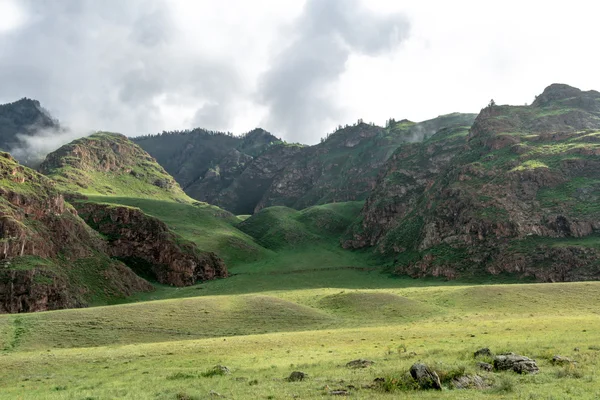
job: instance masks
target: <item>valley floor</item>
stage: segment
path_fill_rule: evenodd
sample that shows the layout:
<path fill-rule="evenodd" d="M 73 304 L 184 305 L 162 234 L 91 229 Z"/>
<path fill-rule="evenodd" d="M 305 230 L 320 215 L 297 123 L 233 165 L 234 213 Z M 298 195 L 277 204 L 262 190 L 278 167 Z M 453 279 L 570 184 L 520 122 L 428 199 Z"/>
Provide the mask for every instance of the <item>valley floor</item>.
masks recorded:
<path fill-rule="evenodd" d="M 153 296 L 181 298 L 82 309 L 0 316 L 0 399 L 199 399 L 210 398 L 253 399 L 328 398 L 332 390 L 345 389 L 354 399 L 431 398 L 464 399 L 476 398 L 572 399 L 600 398 L 600 282 L 548 284 L 452 285 L 431 281 L 420 287 L 410 287 L 414 280 L 393 279 L 376 271 L 330 270 L 322 278 L 335 288 L 273 290 L 190 297 L 194 293 L 218 292 L 219 281 L 184 289 L 162 288 Z M 423 361 L 443 373 L 461 370 L 488 378 L 492 388 L 484 390 L 463 390 L 386 392 L 381 388 L 368 388 L 375 378 L 401 378 L 415 361 Z M 510 351 L 536 359 L 541 372 L 536 375 L 518 375 L 514 373 L 487 373 L 478 371 L 472 352 L 484 346 L 497 353 Z M 359 357 L 376 363 L 365 369 L 347 369 L 344 364 Z M 567 366 L 553 366 L 551 360 L 555 354 L 570 357 L 578 363 Z M 309 378 L 301 382 L 287 382 L 285 378 L 297 370 L 307 373 Z M 228 366 L 232 374 L 211 376 L 210 369 L 216 365 Z M 355 283 L 360 276 L 365 286 L 378 289 L 357 289 Z"/>

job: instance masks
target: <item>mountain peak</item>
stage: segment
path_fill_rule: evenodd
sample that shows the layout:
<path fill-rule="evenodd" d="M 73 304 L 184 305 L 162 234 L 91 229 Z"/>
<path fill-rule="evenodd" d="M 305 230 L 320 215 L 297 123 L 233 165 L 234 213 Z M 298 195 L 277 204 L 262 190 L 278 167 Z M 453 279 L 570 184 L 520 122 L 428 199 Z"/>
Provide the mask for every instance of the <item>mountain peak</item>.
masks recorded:
<path fill-rule="evenodd" d="M 577 88 L 564 84 L 555 83 L 545 88 L 542 94 L 538 95 L 532 105 L 535 107 L 542 107 L 550 105 L 556 102 L 558 102 L 576 97 L 600 97 L 600 93 L 592 90 L 585 92 Z"/>

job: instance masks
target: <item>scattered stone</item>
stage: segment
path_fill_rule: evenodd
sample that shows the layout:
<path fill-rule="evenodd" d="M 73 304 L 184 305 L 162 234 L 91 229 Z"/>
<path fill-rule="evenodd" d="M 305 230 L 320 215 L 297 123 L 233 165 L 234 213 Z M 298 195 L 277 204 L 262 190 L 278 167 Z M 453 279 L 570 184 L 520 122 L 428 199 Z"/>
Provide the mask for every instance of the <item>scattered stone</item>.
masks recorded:
<path fill-rule="evenodd" d="M 224 397 L 224 396 L 213 390 L 212 389 L 209 393 L 210 396 L 213 397 Z"/>
<path fill-rule="evenodd" d="M 573 364 L 576 362 L 575 361 L 569 358 L 558 355 L 556 355 L 551 359 L 552 364 L 557 365 L 562 365 Z"/>
<path fill-rule="evenodd" d="M 220 375 L 227 375 L 231 373 L 229 368 L 227 366 L 217 365 L 213 368 L 214 371 L 218 371 Z"/>
<path fill-rule="evenodd" d="M 494 369 L 498 371 L 511 370 L 520 374 L 527 373 L 535 374 L 539 372 L 539 368 L 534 360 L 524 356 L 518 355 L 514 353 L 507 353 L 505 354 L 497 355 L 494 359 L 494 364 L 493 362 Z"/>
<path fill-rule="evenodd" d="M 236 376 L 235 381 L 241 382 L 245 382 L 248 381 L 248 378 L 244 377 L 237 377 Z"/>
<path fill-rule="evenodd" d="M 329 392 L 330 395 L 341 396 L 348 396 L 349 394 L 350 393 L 346 390 L 342 389 L 337 389 L 339 390 L 333 390 Z"/>
<path fill-rule="evenodd" d="M 481 376 L 477 375 L 466 375 L 459 377 L 452 380 L 452 386 L 456 389 L 480 389 L 478 390 L 490 388 L 490 385 L 486 383 L 486 382 Z"/>
<path fill-rule="evenodd" d="M 439 377 L 436 372 L 430 369 L 427 365 L 420 363 L 416 363 L 411 366 L 410 370 L 410 374 L 414 380 L 418 382 L 419 386 L 423 389 L 432 389 L 441 390 L 441 383 Z"/>
<path fill-rule="evenodd" d="M 374 364 L 376 362 L 372 361 L 363 359 L 359 359 L 348 362 L 345 367 L 352 368 L 366 368 Z"/>
<path fill-rule="evenodd" d="M 376 377 L 378 378 L 375 378 L 373 382 L 378 383 L 383 383 L 385 382 L 385 378 L 381 377 Z"/>
<path fill-rule="evenodd" d="M 487 348 L 482 348 L 474 352 L 474 358 L 485 357 L 493 357 L 493 354 L 490 349 L 486 347 Z"/>
<path fill-rule="evenodd" d="M 487 372 L 491 372 L 493 369 L 493 365 L 488 363 L 482 362 L 478 362 L 477 365 L 480 369 L 485 371 Z"/>
<path fill-rule="evenodd" d="M 579 349 L 581 348 L 578 347 L 574 348 L 575 353 L 576 352 L 579 352 L 581 350 Z"/>
<path fill-rule="evenodd" d="M 408 356 L 412 357 L 417 356 L 417 353 L 413 351 L 409 353 L 408 352 Z"/>
<path fill-rule="evenodd" d="M 290 382 L 302 381 L 308 377 L 308 374 L 305 373 L 300 371 L 295 371 L 290 374 L 290 376 L 286 379 Z"/>

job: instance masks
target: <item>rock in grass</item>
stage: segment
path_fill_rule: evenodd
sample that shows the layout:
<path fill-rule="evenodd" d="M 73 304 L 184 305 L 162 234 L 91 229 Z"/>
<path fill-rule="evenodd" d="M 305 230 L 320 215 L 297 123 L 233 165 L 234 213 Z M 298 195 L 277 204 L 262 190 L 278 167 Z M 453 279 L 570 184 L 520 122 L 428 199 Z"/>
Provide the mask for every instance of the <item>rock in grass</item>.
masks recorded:
<path fill-rule="evenodd" d="M 345 367 L 352 368 L 366 368 L 374 364 L 376 362 L 372 361 L 363 359 L 359 359 L 348 362 Z"/>
<path fill-rule="evenodd" d="M 456 378 L 452 380 L 452 386 L 456 389 L 486 389 L 490 387 L 481 376 L 477 375 L 465 375 Z"/>
<path fill-rule="evenodd" d="M 410 370 L 410 374 L 414 380 L 418 383 L 421 389 L 432 389 L 441 390 L 441 384 L 440 379 L 436 372 L 430 369 L 427 365 L 420 363 L 416 363 L 411 366 Z"/>
<path fill-rule="evenodd" d="M 230 371 L 228 367 L 220 365 L 217 365 L 212 368 L 201 374 L 204 377 L 209 377 L 226 375 L 230 374 Z"/>
<path fill-rule="evenodd" d="M 308 377 L 308 374 L 305 373 L 300 371 L 295 371 L 290 374 L 290 376 L 286 379 L 290 382 L 302 381 Z"/>
<path fill-rule="evenodd" d="M 573 364 L 576 362 L 575 361 L 569 358 L 558 355 L 556 355 L 551 359 L 552 364 L 557 365 L 566 365 Z"/>
<path fill-rule="evenodd" d="M 493 365 L 495 370 L 500 371 L 511 370 L 520 374 L 527 373 L 534 374 L 539 372 L 539 368 L 534 360 L 524 356 L 518 355 L 514 353 L 507 353 L 505 354 L 497 355 L 494 359 Z"/>
<path fill-rule="evenodd" d="M 349 396 L 349 392 L 347 390 L 341 389 L 337 389 L 339 390 L 333 390 L 329 392 L 330 395 L 339 396 Z"/>
<path fill-rule="evenodd" d="M 482 370 L 487 372 L 491 372 L 493 369 L 493 365 L 488 363 L 482 362 L 478 362 L 477 364 L 478 368 Z"/>
<path fill-rule="evenodd" d="M 490 349 L 486 347 L 487 348 L 482 348 L 474 352 L 474 358 L 485 357 L 493 357 L 493 354 Z"/>

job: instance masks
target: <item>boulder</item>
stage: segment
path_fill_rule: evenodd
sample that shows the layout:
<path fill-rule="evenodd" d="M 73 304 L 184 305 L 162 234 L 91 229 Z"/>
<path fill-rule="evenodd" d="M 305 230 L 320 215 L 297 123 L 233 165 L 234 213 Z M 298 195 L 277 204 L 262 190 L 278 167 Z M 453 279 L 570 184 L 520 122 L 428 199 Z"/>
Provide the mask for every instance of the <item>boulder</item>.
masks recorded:
<path fill-rule="evenodd" d="M 497 355 L 494 359 L 493 365 L 495 370 L 500 371 L 511 370 L 520 374 L 527 373 L 535 374 L 539 372 L 539 368 L 534 360 L 524 356 L 513 353 L 507 353 L 505 354 Z"/>
<path fill-rule="evenodd" d="M 417 381 L 421 389 L 432 389 L 441 390 L 441 384 L 440 379 L 436 372 L 432 370 L 426 365 L 422 363 L 416 363 L 411 366 L 410 370 L 410 374 L 415 381 Z"/>
<path fill-rule="evenodd" d="M 305 373 L 300 371 L 295 371 L 290 374 L 290 376 L 286 379 L 290 382 L 302 381 L 308 377 L 308 374 Z"/>
<path fill-rule="evenodd" d="M 493 357 L 493 354 L 490 349 L 486 347 L 487 348 L 482 348 L 474 352 L 474 358 L 485 357 Z"/>
<path fill-rule="evenodd" d="M 551 363 L 554 365 L 566 365 L 573 364 L 576 362 L 575 361 L 569 358 L 563 356 L 557 355 L 556 355 L 552 358 Z"/>
<path fill-rule="evenodd" d="M 487 372 L 491 372 L 493 369 L 493 365 L 488 363 L 482 362 L 478 362 L 477 364 L 478 368 Z"/>
<path fill-rule="evenodd" d="M 373 365 L 374 361 L 367 360 L 363 359 L 359 359 L 348 362 L 345 367 L 352 368 L 366 368 Z"/>
<path fill-rule="evenodd" d="M 456 378 L 452 380 L 452 386 L 456 389 L 485 389 L 490 387 L 482 377 L 478 375 L 465 375 Z"/>

